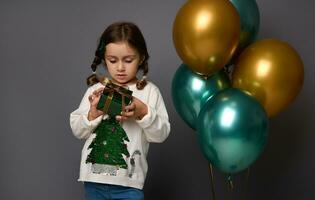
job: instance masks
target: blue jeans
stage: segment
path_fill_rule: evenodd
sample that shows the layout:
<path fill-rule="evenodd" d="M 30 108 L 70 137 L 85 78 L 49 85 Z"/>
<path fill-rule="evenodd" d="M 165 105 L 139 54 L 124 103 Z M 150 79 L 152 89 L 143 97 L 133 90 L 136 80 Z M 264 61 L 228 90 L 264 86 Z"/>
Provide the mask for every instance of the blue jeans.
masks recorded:
<path fill-rule="evenodd" d="M 144 200 L 144 195 L 142 190 L 134 188 L 115 185 L 97 183 L 89 182 L 84 182 L 85 194 L 85 199 L 88 200 Z"/>

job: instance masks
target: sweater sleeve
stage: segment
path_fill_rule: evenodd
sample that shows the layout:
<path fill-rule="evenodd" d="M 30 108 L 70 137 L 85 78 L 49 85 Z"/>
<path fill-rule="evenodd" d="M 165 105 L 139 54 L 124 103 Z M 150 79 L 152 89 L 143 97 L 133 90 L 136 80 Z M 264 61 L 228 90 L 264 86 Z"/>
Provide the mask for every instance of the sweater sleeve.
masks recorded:
<path fill-rule="evenodd" d="M 101 121 L 103 117 L 104 116 L 99 116 L 99 117 L 93 120 L 89 121 L 87 117 L 89 109 L 90 109 L 90 103 L 88 99 L 89 95 L 93 92 L 93 87 L 90 87 L 86 92 L 79 106 L 79 108 L 74 111 L 70 114 L 70 125 L 73 133 L 76 138 L 81 139 L 87 139 L 91 134 L 96 127 Z"/>
<path fill-rule="evenodd" d="M 153 88 L 150 94 L 149 101 L 147 105 L 148 109 L 148 113 L 140 120 L 136 120 L 136 121 L 143 129 L 146 136 L 148 142 L 153 142 L 160 143 L 164 141 L 168 136 L 170 132 L 170 125 L 168 116 L 162 96 L 158 88 Z"/>

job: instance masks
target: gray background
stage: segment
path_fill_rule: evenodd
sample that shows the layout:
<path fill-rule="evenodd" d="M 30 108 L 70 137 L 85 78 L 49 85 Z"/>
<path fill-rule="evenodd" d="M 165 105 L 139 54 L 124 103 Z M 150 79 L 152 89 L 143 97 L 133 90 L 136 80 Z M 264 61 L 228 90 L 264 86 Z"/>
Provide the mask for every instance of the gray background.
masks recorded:
<path fill-rule="evenodd" d="M 0 2 L 0 86 L 1 90 L 0 179 L 0 199 L 11 200 L 28 199 L 32 200 L 47 199 L 83 199 L 84 191 L 81 183 L 76 181 L 79 171 L 80 154 L 83 141 L 78 140 L 72 135 L 69 125 L 69 113 L 77 107 L 86 89 L 85 80 L 90 73 L 90 66 L 96 46 L 96 41 L 106 26 L 117 20 L 129 20 L 139 25 L 146 39 L 151 57 L 150 61 L 149 78 L 160 87 L 168 110 L 172 127 L 171 135 L 164 144 L 151 144 L 149 158 L 150 167 L 145 187 L 146 200 L 210 199 L 211 194 L 207 161 L 203 158 L 194 133 L 180 118 L 175 111 L 171 99 L 171 80 L 181 62 L 175 51 L 172 41 L 172 24 L 178 9 L 186 2 L 182 0 L 163 1 L 145 0 L 102 0 L 85 1 L 81 0 L 59 3 L 52 1 L 12 1 Z M 314 106 L 314 68 L 315 58 L 313 54 L 314 40 L 314 16 L 315 2 L 308 0 L 260 0 L 261 26 L 258 38 L 274 37 L 289 42 L 300 53 L 305 65 L 305 78 L 304 87 L 297 99 L 289 108 L 271 120 L 269 140 L 265 151 L 258 161 L 253 164 L 249 181 L 249 199 L 261 200 L 272 199 L 303 199 L 307 200 L 315 198 L 314 174 L 315 161 Z M 215 170 L 215 182 L 217 199 L 227 199 L 227 190 L 223 174 Z M 234 199 L 242 199 L 240 190 L 244 189 L 245 174 L 236 175 Z"/>

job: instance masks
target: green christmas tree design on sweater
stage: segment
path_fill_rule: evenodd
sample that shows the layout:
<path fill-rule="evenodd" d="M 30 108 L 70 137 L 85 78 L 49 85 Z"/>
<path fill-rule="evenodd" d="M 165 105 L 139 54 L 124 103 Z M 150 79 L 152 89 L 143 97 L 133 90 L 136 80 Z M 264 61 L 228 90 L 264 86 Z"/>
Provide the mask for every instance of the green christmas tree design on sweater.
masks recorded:
<path fill-rule="evenodd" d="M 93 148 L 87 158 L 86 163 L 99 164 L 104 164 L 111 165 L 127 169 L 128 167 L 125 160 L 124 161 L 123 155 L 129 157 L 130 155 L 127 149 L 127 145 L 123 141 L 130 141 L 126 133 L 118 121 L 113 117 L 111 117 L 101 121 L 101 122 L 97 127 L 94 132 L 97 135 L 87 149 Z"/>

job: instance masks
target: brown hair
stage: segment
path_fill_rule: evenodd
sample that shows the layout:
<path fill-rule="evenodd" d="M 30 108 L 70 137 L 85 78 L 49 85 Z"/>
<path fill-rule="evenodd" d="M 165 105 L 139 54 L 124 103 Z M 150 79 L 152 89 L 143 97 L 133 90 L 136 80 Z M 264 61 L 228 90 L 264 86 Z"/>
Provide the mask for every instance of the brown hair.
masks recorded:
<path fill-rule="evenodd" d="M 149 56 L 146 45 L 145 40 L 139 28 L 134 24 L 130 22 L 116 22 L 107 27 L 101 36 L 99 43 L 95 52 L 95 57 L 91 66 L 93 74 L 87 78 L 87 84 L 90 86 L 95 84 L 99 81 L 96 76 L 95 72 L 97 67 L 104 59 L 106 45 L 110 43 L 115 43 L 125 41 L 131 46 L 138 51 L 138 52 L 142 61 L 137 70 L 143 70 L 143 78 L 137 81 L 137 88 L 140 90 L 144 88 L 147 84 L 146 77 L 148 70 L 148 62 Z"/>

